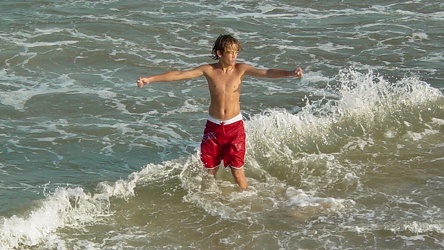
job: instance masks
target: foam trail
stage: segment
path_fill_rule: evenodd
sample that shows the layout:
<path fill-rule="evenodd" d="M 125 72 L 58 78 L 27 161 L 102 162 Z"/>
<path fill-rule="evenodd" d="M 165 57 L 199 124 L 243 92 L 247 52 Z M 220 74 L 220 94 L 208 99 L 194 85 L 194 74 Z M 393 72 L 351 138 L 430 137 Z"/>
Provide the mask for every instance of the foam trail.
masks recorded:
<path fill-rule="evenodd" d="M 3 218 L 3 223 L 0 224 L 0 245 L 9 249 L 24 246 L 35 246 L 44 243 L 50 244 L 56 236 L 56 230 L 66 227 L 80 227 L 85 224 L 93 222 L 98 223 L 101 217 L 105 217 L 110 215 L 110 198 L 119 198 L 128 199 L 134 196 L 134 190 L 138 184 L 163 178 L 167 178 L 175 169 L 179 165 L 173 161 L 171 162 L 166 162 L 162 165 L 150 164 L 146 165 L 141 171 L 132 173 L 127 180 L 119 180 L 113 183 L 104 182 L 98 183 L 97 194 L 92 194 L 85 192 L 81 187 L 73 188 L 67 188 L 59 187 L 52 193 L 47 195 L 46 199 L 42 200 L 35 210 L 32 210 L 28 216 L 20 217 L 16 215 L 9 218 Z"/>
<path fill-rule="evenodd" d="M 54 193 L 48 196 L 45 200 L 41 201 L 41 205 L 35 210 L 25 217 L 19 217 L 15 215 L 8 219 L 4 219 L 1 227 L 0 242 L 3 247 L 14 248 L 21 246 L 35 246 L 39 244 L 59 228 L 67 226 L 75 227 L 91 221 L 94 218 L 108 214 L 109 204 L 109 200 L 107 196 L 101 195 L 91 195 L 84 192 L 82 188 L 57 188 Z"/>
<path fill-rule="evenodd" d="M 392 83 L 370 70 L 365 74 L 352 69 L 340 70 L 337 79 L 337 83 L 329 85 L 324 91 L 324 95 L 333 95 L 338 98 L 333 99 L 324 97 L 319 100 L 312 101 L 307 98 L 306 106 L 298 114 L 291 114 L 285 111 L 277 110 L 268 110 L 261 114 L 253 116 L 247 126 L 251 138 L 257 142 L 265 140 L 262 144 L 270 150 L 275 150 L 277 145 L 297 145 L 301 149 L 306 150 L 316 146 L 321 147 L 337 143 L 336 138 L 345 136 L 360 132 L 366 133 L 377 127 L 391 126 L 394 116 L 399 118 L 401 123 L 403 117 L 410 117 L 414 110 L 421 106 L 426 107 L 432 103 L 442 99 L 443 95 L 438 89 L 432 87 L 427 83 L 415 77 L 404 78 L 396 82 Z M 318 145 L 309 145 L 312 141 L 319 142 Z M 356 129 L 357 125 L 361 129 Z"/>

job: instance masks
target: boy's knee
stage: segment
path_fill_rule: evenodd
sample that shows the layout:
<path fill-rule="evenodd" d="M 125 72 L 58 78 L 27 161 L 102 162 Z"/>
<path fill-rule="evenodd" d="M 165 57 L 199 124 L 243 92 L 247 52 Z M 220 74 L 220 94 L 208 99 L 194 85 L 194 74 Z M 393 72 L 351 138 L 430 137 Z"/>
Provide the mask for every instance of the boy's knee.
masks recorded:
<path fill-rule="evenodd" d="M 232 167 L 231 169 L 233 177 L 234 177 L 235 181 L 239 186 L 241 189 L 246 190 L 248 187 L 248 183 L 245 176 L 243 168 L 234 168 Z"/>

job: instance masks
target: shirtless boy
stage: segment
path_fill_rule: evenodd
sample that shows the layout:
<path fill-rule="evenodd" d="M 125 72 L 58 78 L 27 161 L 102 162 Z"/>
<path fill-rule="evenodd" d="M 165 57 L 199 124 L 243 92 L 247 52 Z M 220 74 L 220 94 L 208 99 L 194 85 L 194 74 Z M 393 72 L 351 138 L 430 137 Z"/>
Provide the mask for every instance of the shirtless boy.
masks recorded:
<path fill-rule="evenodd" d="M 213 64 L 205 64 L 190 70 L 180 71 L 172 71 L 157 75 L 146 77 L 140 77 L 137 81 L 137 86 L 139 87 L 156 82 L 165 82 L 189 79 L 204 76 L 207 81 L 211 99 L 209 109 L 209 114 L 201 145 L 201 159 L 206 169 L 215 177 L 222 160 L 225 167 L 230 167 L 235 181 L 239 186 L 243 190 L 247 189 L 248 185 L 244 172 L 245 144 L 245 130 L 240 109 L 240 93 L 242 81 L 245 76 L 274 78 L 289 77 L 301 77 L 303 73 L 301 68 L 291 71 L 276 69 L 259 69 L 247 64 L 235 62 L 242 45 L 231 35 L 220 35 L 215 42 L 212 51 L 212 58 L 219 61 Z"/>

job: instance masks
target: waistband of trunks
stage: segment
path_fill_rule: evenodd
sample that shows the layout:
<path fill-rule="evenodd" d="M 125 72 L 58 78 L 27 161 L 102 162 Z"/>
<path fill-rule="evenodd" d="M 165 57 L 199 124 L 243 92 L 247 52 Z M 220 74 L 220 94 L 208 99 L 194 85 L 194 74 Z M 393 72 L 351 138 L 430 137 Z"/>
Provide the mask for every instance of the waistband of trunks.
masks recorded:
<path fill-rule="evenodd" d="M 238 115 L 228 120 L 220 120 L 213 117 L 209 115 L 207 119 L 209 121 L 219 125 L 226 125 L 234 123 L 238 121 L 243 120 L 241 113 L 238 114 Z"/>

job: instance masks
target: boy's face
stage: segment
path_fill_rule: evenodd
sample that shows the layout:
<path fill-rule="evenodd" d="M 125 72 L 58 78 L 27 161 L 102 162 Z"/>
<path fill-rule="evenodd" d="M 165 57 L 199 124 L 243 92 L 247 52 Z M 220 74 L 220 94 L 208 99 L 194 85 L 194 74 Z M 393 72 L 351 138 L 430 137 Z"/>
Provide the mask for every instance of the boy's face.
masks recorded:
<path fill-rule="evenodd" d="M 221 60 L 225 63 L 234 66 L 236 62 L 237 57 L 239 52 L 239 48 L 237 45 L 233 44 L 229 46 L 228 46 L 222 54 L 219 50 L 218 52 L 219 58 L 219 60 Z"/>

